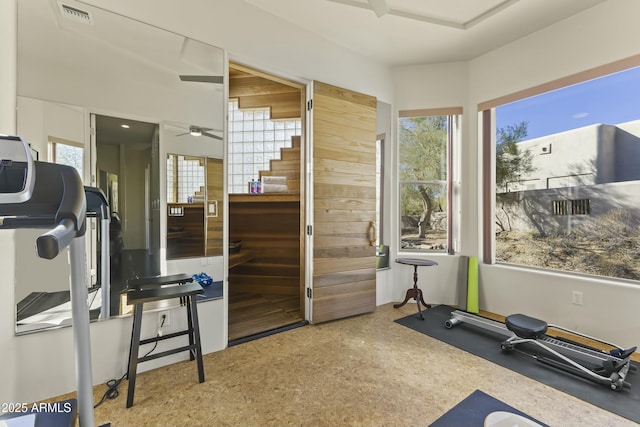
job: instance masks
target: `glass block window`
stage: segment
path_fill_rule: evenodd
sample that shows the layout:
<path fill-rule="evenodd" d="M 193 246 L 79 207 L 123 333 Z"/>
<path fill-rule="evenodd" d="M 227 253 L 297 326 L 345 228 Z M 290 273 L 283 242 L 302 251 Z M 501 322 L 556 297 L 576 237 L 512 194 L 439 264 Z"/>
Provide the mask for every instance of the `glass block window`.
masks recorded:
<path fill-rule="evenodd" d="M 198 158 L 179 155 L 174 155 L 170 154 L 167 158 L 167 182 L 173 184 L 167 186 L 167 201 L 170 203 L 204 203 L 205 170 L 202 158 Z"/>
<path fill-rule="evenodd" d="M 277 120 L 270 120 L 270 108 L 265 108 L 246 110 L 239 110 L 237 99 L 230 99 L 228 115 L 229 119 L 228 133 L 229 145 L 229 176 L 228 185 L 229 193 L 248 193 L 248 183 L 259 178 L 259 171 L 270 169 L 270 159 L 280 159 L 280 149 L 292 146 L 291 137 L 301 135 L 301 119 Z"/>

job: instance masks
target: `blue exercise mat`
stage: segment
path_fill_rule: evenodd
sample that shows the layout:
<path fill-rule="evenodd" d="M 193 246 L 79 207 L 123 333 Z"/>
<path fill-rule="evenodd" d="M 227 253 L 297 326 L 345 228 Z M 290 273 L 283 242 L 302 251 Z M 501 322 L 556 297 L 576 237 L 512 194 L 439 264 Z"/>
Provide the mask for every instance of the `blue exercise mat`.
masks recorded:
<path fill-rule="evenodd" d="M 436 420 L 430 427 L 484 427 L 486 417 L 493 412 L 502 411 L 516 414 L 529 419 L 537 423 L 541 426 L 547 426 L 547 425 L 499 400 L 477 389 L 470 395 Z"/>

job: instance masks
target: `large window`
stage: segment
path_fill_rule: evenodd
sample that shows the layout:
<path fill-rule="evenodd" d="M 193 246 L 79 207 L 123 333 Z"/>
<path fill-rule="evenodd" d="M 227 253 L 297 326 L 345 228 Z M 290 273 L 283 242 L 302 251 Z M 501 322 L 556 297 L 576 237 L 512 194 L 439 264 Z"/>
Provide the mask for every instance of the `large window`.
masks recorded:
<path fill-rule="evenodd" d="M 495 260 L 504 263 L 627 279 L 640 280 L 640 142 L 640 110 L 636 107 L 640 95 L 640 67 L 604 75 L 533 96 L 495 107 L 495 203 L 493 212 Z"/>
<path fill-rule="evenodd" d="M 459 108 L 452 111 L 425 110 L 413 111 L 401 111 L 399 121 L 399 162 L 398 166 L 400 215 L 400 250 L 406 250 L 441 252 L 451 252 L 453 248 L 451 242 L 451 184 L 452 180 L 451 161 L 451 150 L 459 132 Z"/>

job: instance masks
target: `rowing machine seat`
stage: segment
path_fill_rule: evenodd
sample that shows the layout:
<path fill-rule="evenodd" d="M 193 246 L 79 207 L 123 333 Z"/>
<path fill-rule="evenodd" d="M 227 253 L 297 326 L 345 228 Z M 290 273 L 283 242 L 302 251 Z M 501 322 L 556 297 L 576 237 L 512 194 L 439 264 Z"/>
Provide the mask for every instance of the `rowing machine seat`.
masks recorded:
<path fill-rule="evenodd" d="M 506 317 L 505 322 L 507 328 L 521 338 L 532 339 L 536 339 L 541 337 L 547 332 L 547 322 L 521 314 L 514 314 Z"/>
<path fill-rule="evenodd" d="M 636 346 L 633 347 L 628 349 L 613 349 L 608 353 L 615 357 L 622 359 L 626 359 L 627 358 L 637 350 Z"/>

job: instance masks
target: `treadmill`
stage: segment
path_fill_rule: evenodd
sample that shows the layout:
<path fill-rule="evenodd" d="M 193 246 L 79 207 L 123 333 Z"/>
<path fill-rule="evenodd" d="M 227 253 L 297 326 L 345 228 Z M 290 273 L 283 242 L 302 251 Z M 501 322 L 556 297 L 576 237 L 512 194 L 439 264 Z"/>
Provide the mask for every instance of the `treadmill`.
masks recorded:
<path fill-rule="evenodd" d="M 80 176 L 74 168 L 68 166 L 36 161 L 32 159 L 29 145 L 21 138 L 16 136 L 0 135 L 0 229 L 42 229 L 46 230 L 36 240 L 36 250 L 39 257 L 53 260 L 64 248 L 69 247 L 70 269 L 70 285 L 76 367 L 76 376 L 79 422 L 81 427 L 91 427 L 95 425 L 93 401 L 89 314 L 87 303 L 88 293 L 84 271 L 86 215 L 86 197 Z"/>
<path fill-rule="evenodd" d="M 86 214 L 88 218 L 95 218 L 100 221 L 100 264 L 99 262 L 100 274 L 101 308 L 99 317 L 102 319 L 110 317 L 110 285 L 111 281 L 110 274 L 110 219 L 109 206 L 105 194 L 100 188 L 85 186 L 84 190 L 86 198 Z"/>

